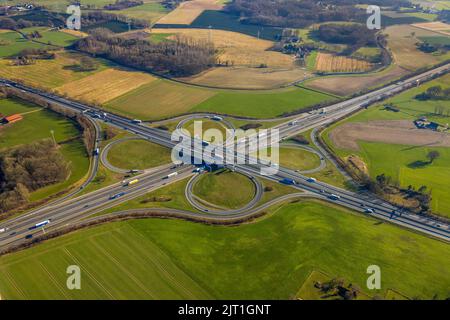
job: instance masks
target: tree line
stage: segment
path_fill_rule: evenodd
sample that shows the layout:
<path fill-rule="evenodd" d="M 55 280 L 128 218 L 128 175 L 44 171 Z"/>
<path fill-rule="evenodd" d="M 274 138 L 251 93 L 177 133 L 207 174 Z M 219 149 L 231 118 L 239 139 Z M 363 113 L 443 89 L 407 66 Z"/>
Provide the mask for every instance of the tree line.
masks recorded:
<path fill-rule="evenodd" d="M 235 0 L 227 5 L 225 8 L 230 13 L 241 17 L 241 21 L 245 23 L 278 27 L 295 28 L 304 28 L 316 23 L 330 21 L 361 21 L 365 12 L 350 5 L 341 5 L 338 3 L 333 6 L 328 5 L 325 1 L 305 0 L 301 1 L 293 0 L 279 0 L 275 1 L 257 0 Z"/>
<path fill-rule="evenodd" d="M 330 43 L 345 44 L 351 46 L 357 47 L 370 46 L 376 46 L 377 44 L 376 32 L 373 30 L 368 30 L 365 25 L 357 24 L 336 24 L 331 23 L 320 25 L 318 29 L 315 31 L 319 39 L 326 42 Z"/>
<path fill-rule="evenodd" d="M 438 86 L 433 86 L 427 89 L 426 91 L 419 94 L 414 97 L 418 100 L 450 100 L 450 88 L 443 89 L 440 85 L 436 85 Z"/>
<path fill-rule="evenodd" d="M 215 65 L 216 63 L 216 52 L 213 44 L 207 41 L 197 40 L 183 36 L 176 36 L 173 41 L 166 41 L 158 43 L 153 43 L 145 40 L 137 39 L 128 39 L 116 35 L 107 29 L 101 28 L 92 31 L 89 37 L 79 40 L 75 45 L 76 49 L 89 54 L 93 56 L 97 56 L 112 60 L 123 65 L 170 76 L 190 76 L 201 72 Z"/>
<path fill-rule="evenodd" d="M 22 146 L 0 154 L 0 212 L 5 212 L 24 204 L 28 201 L 29 194 L 37 189 L 63 181 L 70 175 L 70 165 L 58 150 L 58 146 L 50 139 L 45 139 L 40 141 Z"/>
<path fill-rule="evenodd" d="M 141 0 L 116 0 L 116 2 L 112 4 L 105 5 L 104 8 L 106 10 L 121 10 L 137 6 L 144 4 L 145 3 Z"/>

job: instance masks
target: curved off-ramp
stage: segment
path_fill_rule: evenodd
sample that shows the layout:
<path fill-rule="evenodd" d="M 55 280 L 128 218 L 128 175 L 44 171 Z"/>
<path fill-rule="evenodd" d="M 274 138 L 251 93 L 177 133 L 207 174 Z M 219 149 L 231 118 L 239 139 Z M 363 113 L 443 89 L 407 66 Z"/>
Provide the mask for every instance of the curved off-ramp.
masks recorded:
<path fill-rule="evenodd" d="M 100 158 L 102 163 L 105 167 L 111 171 L 118 173 L 124 174 L 128 173 L 132 170 L 134 170 L 134 168 L 125 169 L 123 168 L 119 168 L 111 164 L 108 159 L 108 154 L 111 148 L 117 144 L 128 141 L 137 140 L 148 141 L 143 138 L 142 138 L 135 136 L 133 137 L 127 137 L 110 142 L 109 144 L 104 147 L 101 153 Z M 147 170 L 138 170 L 137 174 L 138 173 L 142 173 L 146 171 Z"/>
<path fill-rule="evenodd" d="M 293 143 L 283 143 L 278 147 L 283 148 L 301 149 L 307 151 L 314 154 L 318 156 L 320 160 L 320 165 L 317 167 L 312 169 L 304 170 L 297 170 L 296 172 L 303 174 L 309 174 L 318 172 L 326 168 L 327 162 L 326 164 L 325 155 L 319 150 L 317 150 L 309 146 L 305 146 Z"/>

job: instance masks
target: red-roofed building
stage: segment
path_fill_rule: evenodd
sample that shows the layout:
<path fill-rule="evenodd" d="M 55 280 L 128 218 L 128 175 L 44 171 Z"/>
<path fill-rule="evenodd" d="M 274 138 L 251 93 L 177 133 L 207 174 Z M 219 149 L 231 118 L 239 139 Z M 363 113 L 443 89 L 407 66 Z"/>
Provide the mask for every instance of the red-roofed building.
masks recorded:
<path fill-rule="evenodd" d="M 3 118 L 3 122 L 9 124 L 7 123 L 12 123 L 17 122 L 23 119 L 23 117 L 19 114 L 13 114 L 15 115 L 11 115 Z"/>

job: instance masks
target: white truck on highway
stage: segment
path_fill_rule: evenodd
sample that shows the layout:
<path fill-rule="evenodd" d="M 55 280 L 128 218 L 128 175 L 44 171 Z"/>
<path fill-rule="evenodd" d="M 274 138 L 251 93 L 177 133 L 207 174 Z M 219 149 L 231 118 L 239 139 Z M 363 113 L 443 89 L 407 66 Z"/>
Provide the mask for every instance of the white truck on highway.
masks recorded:
<path fill-rule="evenodd" d="M 174 173 L 171 173 L 165 177 L 167 178 L 165 179 L 169 179 L 174 177 L 178 175 L 178 172 L 172 172 Z"/>

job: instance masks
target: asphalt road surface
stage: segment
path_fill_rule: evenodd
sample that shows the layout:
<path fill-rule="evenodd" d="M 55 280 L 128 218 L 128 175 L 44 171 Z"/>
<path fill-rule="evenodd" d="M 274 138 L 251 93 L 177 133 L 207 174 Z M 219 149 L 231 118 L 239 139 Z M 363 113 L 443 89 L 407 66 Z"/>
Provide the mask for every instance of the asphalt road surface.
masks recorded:
<path fill-rule="evenodd" d="M 164 178 L 177 171 L 177 180 L 193 175 L 193 167 L 189 165 L 184 166 L 142 176 L 138 184 L 128 187 L 114 185 L 74 199 L 51 204 L 42 208 L 1 223 L 0 228 L 8 228 L 6 232 L 0 233 L 0 249 L 26 241 L 25 237 L 38 234 L 45 231 L 32 227 L 43 220 L 52 220 L 46 228 L 53 229 L 68 225 L 88 216 L 99 210 L 113 207 L 120 203 L 161 187 L 171 182 Z M 261 177 L 279 182 L 288 180 L 293 182 L 288 184 L 294 188 L 305 191 L 312 196 L 320 198 L 360 212 L 365 212 L 369 209 L 373 211 L 370 215 L 435 237 L 443 240 L 450 241 L 450 226 L 429 217 L 420 216 L 403 210 L 377 198 L 369 193 L 357 193 L 339 188 L 320 182 L 310 182 L 306 176 L 280 166 L 277 175 L 264 176 L 263 169 L 268 167 L 267 163 L 257 163 L 255 164 L 229 165 L 232 169 L 238 170 L 254 177 Z M 296 118 L 276 127 L 280 130 L 280 137 L 284 139 L 298 133 L 333 122 L 383 98 L 396 94 L 421 82 L 428 80 L 432 77 L 447 72 L 450 68 L 450 63 L 406 80 L 366 94 L 324 108 L 319 111 L 301 114 Z M 123 117 L 101 111 L 74 101 L 70 100 L 7 80 L 0 80 L 0 84 L 13 87 L 23 91 L 38 95 L 48 101 L 83 113 L 90 118 L 100 120 L 133 133 L 151 141 L 170 148 L 174 147 L 178 142 L 172 141 L 169 132 L 144 126 Z M 238 160 L 249 160 L 250 157 L 234 152 L 233 156 Z M 202 143 L 197 144 L 198 152 L 203 151 Z M 111 195 L 117 195 L 123 192 L 117 199 L 111 199 Z M 214 157 L 206 160 L 213 161 Z M 212 220 L 216 216 L 211 214 Z M 253 152 L 250 147 L 249 153 Z"/>

